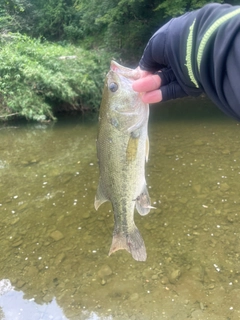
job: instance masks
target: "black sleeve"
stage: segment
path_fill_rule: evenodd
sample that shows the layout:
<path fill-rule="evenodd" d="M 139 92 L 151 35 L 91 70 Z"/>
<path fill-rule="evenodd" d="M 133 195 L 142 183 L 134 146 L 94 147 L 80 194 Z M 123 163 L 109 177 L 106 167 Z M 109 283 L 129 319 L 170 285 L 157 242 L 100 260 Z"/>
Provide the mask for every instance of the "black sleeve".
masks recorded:
<path fill-rule="evenodd" d="M 222 111 L 231 116 L 240 119 L 240 6 L 236 6 L 215 4 L 209 4 L 198 10 L 186 14 L 172 20 L 157 31 L 150 40 L 146 47 L 140 62 L 140 68 L 150 71 L 157 71 L 167 67 L 172 69 L 178 82 L 187 95 L 195 96 L 204 91 L 209 97 Z"/>

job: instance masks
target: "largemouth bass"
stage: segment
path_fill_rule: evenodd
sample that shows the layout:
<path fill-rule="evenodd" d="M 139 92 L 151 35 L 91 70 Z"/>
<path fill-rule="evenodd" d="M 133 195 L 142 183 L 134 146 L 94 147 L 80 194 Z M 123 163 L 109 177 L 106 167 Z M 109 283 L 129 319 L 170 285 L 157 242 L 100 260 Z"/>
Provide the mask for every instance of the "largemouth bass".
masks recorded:
<path fill-rule="evenodd" d="M 99 120 L 99 129 L 97 141 L 97 153 L 99 162 L 100 176 L 99 183 L 95 200 L 96 211 L 103 202 L 111 201 L 114 213 L 114 227 L 112 243 L 109 253 L 109 255 L 118 250 L 125 249 L 130 252 L 135 260 L 141 261 L 145 261 L 147 256 L 144 242 L 134 222 L 134 210 L 135 206 L 140 215 L 144 215 L 148 214 L 151 208 L 150 201 L 145 179 L 145 162 L 148 158 L 149 149 L 148 130 L 149 105 L 142 102 L 139 93 L 133 91 L 132 86 L 133 81 L 139 77 L 139 73 L 135 70 L 121 66 L 112 60 L 110 70 L 106 77 L 100 109 Z"/>

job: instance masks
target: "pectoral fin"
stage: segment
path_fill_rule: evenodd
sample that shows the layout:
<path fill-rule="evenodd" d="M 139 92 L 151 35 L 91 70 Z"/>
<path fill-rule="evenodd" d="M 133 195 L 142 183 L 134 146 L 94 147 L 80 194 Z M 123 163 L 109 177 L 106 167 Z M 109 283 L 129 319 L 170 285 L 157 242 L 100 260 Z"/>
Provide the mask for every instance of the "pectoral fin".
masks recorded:
<path fill-rule="evenodd" d="M 146 162 L 148 162 L 149 150 L 149 139 L 147 135 L 146 142 L 146 149 L 145 156 Z"/>
<path fill-rule="evenodd" d="M 138 149 L 139 139 L 140 133 L 138 132 L 132 132 L 130 135 L 127 147 L 126 154 L 126 158 L 128 162 L 134 161 L 136 158 Z"/>
<path fill-rule="evenodd" d="M 105 201 L 109 201 L 106 197 L 102 191 L 101 184 L 99 184 L 98 187 L 97 192 L 95 197 L 94 206 L 97 211 L 98 209 L 102 203 L 107 202 Z"/>
<path fill-rule="evenodd" d="M 150 199 L 146 185 L 144 185 L 143 191 L 141 193 L 135 200 L 136 202 L 136 208 L 139 213 L 139 214 L 143 216 L 148 214 L 150 210 L 151 209 L 155 209 L 155 207 L 153 207 L 152 208 Z"/>

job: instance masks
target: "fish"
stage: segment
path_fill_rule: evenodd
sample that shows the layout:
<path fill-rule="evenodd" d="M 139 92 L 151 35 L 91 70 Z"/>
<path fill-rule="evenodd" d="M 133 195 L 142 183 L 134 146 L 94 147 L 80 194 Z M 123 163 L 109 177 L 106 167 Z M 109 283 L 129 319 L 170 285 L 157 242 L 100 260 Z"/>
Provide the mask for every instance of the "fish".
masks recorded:
<path fill-rule="evenodd" d="M 109 256 L 118 250 L 125 249 L 130 253 L 135 260 L 144 262 L 147 258 L 146 248 L 142 237 L 134 221 L 134 211 L 136 207 L 139 214 L 143 216 L 148 214 L 152 207 L 146 183 L 145 174 L 145 164 L 148 159 L 149 149 L 148 127 L 149 111 L 149 105 L 145 103 L 141 100 L 141 94 L 132 90 L 132 82 L 141 77 L 140 76 L 138 69 L 132 69 L 119 64 L 115 61 L 111 61 L 110 65 L 110 69 L 106 77 L 103 91 L 102 100 L 99 113 L 99 122 L 97 138 L 97 155 L 100 171 L 98 188 L 96 193 L 94 205 L 96 210 L 106 201 L 111 201 L 114 214 L 114 228 L 112 242 L 109 253 Z"/>

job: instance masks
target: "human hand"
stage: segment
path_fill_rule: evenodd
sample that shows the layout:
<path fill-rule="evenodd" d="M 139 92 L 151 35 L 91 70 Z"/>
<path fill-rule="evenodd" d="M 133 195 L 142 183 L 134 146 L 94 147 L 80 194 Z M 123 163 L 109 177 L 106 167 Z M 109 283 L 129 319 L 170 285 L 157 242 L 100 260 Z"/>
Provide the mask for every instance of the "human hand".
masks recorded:
<path fill-rule="evenodd" d="M 195 82 L 195 77 L 197 73 L 190 68 L 195 68 L 196 63 L 188 60 L 188 65 L 186 62 L 187 49 L 186 47 L 189 34 L 189 23 L 193 23 L 194 17 L 188 17 L 193 13 L 190 13 L 171 20 L 157 31 L 151 38 L 146 46 L 142 57 L 139 63 L 140 75 L 141 77 L 133 83 L 133 90 L 142 93 L 142 100 L 146 103 L 152 103 L 184 97 L 188 95 L 196 96 L 203 92 L 199 87 L 198 78 Z"/>
<path fill-rule="evenodd" d="M 141 98 L 144 103 L 154 103 L 162 101 L 162 93 L 159 89 L 161 85 L 161 79 L 157 74 L 153 74 L 147 71 L 141 70 L 139 66 L 138 71 L 140 75 L 140 78 L 133 83 L 132 87 L 134 91 L 142 93 Z"/>
<path fill-rule="evenodd" d="M 141 77 L 133 83 L 132 87 L 134 91 L 142 93 L 141 98 L 144 103 L 155 103 L 183 97 L 188 95 L 183 90 L 176 80 L 176 79 L 171 69 L 164 68 L 163 70 L 158 72 L 154 74 L 148 71 L 142 70 L 138 67 L 138 71 Z"/>

